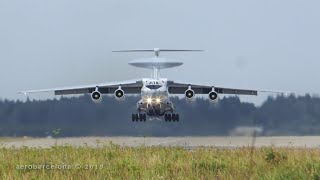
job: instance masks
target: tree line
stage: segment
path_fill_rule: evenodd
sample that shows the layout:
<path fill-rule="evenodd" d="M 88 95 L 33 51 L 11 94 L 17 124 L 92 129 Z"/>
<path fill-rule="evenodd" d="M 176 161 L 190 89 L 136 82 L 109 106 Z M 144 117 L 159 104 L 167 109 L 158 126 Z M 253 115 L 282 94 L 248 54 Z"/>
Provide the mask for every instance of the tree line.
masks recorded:
<path fill-rule="evenodd" d="M 34 136 L 39 137 L 52 136 L 52 132 L 59 130 L 59 136 L 172 136 L 198 136 L 221 135 L 229 135 L 236 127 L 243 126 L 257 126 L 263 128 L 262 135 L 320 135 L 320 98 L 307 95 L 303 96 L 286 96 L 269 97 L 262 105 L 258 107 L 251 103 L 241 102 L 237 96 L 221 98 L 218 103 L 211 103 L 207 99 L 197 98 L 191 103 L 177 97 L 173 97 L 172 100 L 180 117 L 180 122 L 168 122 L 156 120 L 144 122 L 131 122 L 131 115 L 136 112 L 136 104 L 139 97 L 126 97 L 126 101 L 117 101 L 114 97 L 108 96 L 104 96 L 101 103 L 93 103 L 89 95 L 77 97 L 67 98 L 63 97 L 59 99 L 38 101 L 32 100 L 28 100 L 24 102 L 18 101 L 0 100 L 0 136 Z"/>

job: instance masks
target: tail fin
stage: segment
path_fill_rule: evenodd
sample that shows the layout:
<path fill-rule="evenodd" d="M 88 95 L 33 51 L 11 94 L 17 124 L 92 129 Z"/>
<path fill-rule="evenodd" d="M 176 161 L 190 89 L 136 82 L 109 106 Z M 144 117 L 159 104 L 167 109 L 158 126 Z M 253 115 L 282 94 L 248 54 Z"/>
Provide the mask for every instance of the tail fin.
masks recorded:
<path fill-rule="evenodd" d="M 111 51 L 114 52 L 154 52 L 156 57 L 158 57 L 160 52 L 160 51 L 167 52 L 181 52 L 196 51 L 205 51 L 203 50 L 189 50 L 183 49 L 185 50 L 179 49 L 165 49 L 155 48 L 153 49 L 141 49 L 127 50 L 123 50 Z"/>

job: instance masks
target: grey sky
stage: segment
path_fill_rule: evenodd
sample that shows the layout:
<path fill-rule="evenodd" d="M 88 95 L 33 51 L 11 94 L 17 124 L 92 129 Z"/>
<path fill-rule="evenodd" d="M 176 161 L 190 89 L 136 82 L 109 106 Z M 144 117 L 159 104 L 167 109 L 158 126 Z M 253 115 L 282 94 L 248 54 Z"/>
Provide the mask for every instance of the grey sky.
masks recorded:
<path fill-rule="evenodd" d="M 161 55 L 183 60 L 185 64 L 179 68 L 162 71 L 162 76 L 174 79 L 229 87 L 286 90 L 296 91 L 300 94 L 308 93 L 317 94 L 320 90 L 319 76 L 320 60 L 319 50 L 320 44 L 320 2 L 308 0 L 253 0 L 213 1 L 163 0 L 159 1 L 141 0 L 134 1 L 104 0 L 89 1 L 79 0 L 54 0 L 49 1 L 37 0 L 0 0 L 0 72 L 1 98 L 17 99 L 22 97 L 15 92 L 22 90 L 89 84 L 100 82 L 128 79 L 151 76 L 149 71 L 132 67 L 126 64 L 130 59 L 153 56 L 147 53 L 141 54 L 134 53 L 120 54 L 112 54 L 111 50 L 123 49 L 150 48 L 158 47 L 163 48 L 198 49 L 204 49 L 206 52 L 184 53 L 162 53 Z M 266 96 L 260 96 L 257 101 L 262 101 Z M 252 101 L 252 98 L 243 97 L 242 99 Z M 48 93 L 41 97 L 50 97 Z"/>

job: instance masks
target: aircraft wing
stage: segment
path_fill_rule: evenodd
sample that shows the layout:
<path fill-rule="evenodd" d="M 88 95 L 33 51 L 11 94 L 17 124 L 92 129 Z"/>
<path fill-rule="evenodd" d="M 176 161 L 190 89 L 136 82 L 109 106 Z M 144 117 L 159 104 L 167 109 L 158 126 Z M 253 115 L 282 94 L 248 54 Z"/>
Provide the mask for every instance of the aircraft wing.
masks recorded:
<path fill-rule="evenodd" d="M 168 89 L 170 94 L 184 94 L 185 92 L 189 87 L 190 86 L 195 93 L 198 94 L 207 94 L 212 91 L 216 91 L 219 94 L 225 94 L 244 95 L 253 95 L 257 96 L 258 94 L 258 92 L 269 92 L 283 94 L 292 94 L 292 92 L 271 91 L 267 90 L 260 90 L 242 89 L 238 89 L 221 87 L 217 86 L 201 85 L 185 83 L 183 83 L 172 81 L 168 81 Z"/>
<path fill-rule="evenodd" d="M 44 89 L 27 91 L 23 91 L 19 92 L 25 94 L 43 92 L 54 92 L 55 95 L 61 95 L 82 94 L 91 93 L 95 90 L 97 86 L 99 91 L 102 94 L 113 94 L 115 90 L 119 88 L 120 85 L 122 89 L 126 94 L 139 94 L 141 91 L 142 85 L 142 81 L 140 80 L 130 80 L 128 81 L 116 82 L 87 85 L 70 87 L 66 87 L 49 89 Z"/>

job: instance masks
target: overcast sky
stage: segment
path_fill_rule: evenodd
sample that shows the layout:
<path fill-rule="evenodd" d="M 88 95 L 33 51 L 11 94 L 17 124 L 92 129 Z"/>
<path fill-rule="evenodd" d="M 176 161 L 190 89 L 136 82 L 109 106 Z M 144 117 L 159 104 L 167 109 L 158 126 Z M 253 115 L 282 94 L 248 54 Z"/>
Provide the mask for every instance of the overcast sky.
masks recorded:
<path fill-rule="evenodd" d="M 112 50 L 146 48 L 204 49 L 206 52 L 178 53 L 164 53 L 160 55 L 184 61 L 184 65 L 177 68 L 162 71 L 162 76 L 170 79 L 188 81 L 237 88 L 250 88 L 284 90 L 294 91 L 300 94 L 318 94 L 320 90 L 320 57 L 319 53 L 320 41 L 320 0 L 239 0 L 219 1 L 207 0 L 199 1 L 177 0 L 163 0 L 159 1 L 141 0 L 132 1 L 106 0 L 85 1 L 81 0 L 53 0 L 49 1 L 37 0 L 0 0 L 0 88 L 1 99 L 21 99 L 22 95 L 16 93 L 20 90 L 25 90 L 78 85 L 146 77 L 150 76 L 149 70 L 138 69 L 127 64 L 132 59 L 154 55 L 146 53 L 129 53 L 125 54 L 111 53 Z M 263 101 L 267 95 L 253 98 L 241 98 L 249 101 Z M 51 97 L 49 93 L 39 96 L 32 97 Z"/>

